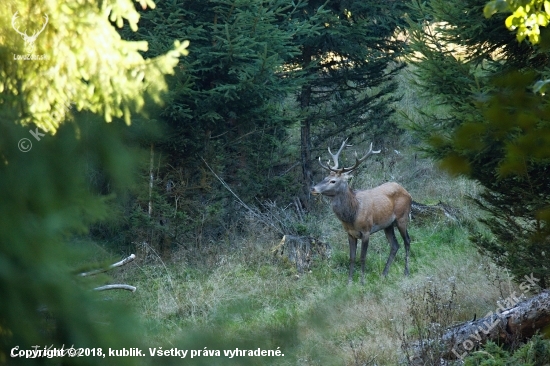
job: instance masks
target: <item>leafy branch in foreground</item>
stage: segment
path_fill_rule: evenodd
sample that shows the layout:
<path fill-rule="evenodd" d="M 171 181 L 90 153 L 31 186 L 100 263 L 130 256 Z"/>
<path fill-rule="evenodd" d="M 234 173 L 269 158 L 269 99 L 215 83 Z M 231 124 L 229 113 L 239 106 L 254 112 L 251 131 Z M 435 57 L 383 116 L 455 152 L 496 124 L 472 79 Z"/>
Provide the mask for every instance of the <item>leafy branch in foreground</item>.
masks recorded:
<path fill-rule="evenodd" d="M 484 15 L 489 18 L 496 13 L 513 13 L 505 19 L 505 26 L 512 31 L 516 31 L 517 40 L 520 42 L 527 38 L 533 44 L 538 44 L 541 40 L 541 31 L 540 27 L 546 27 L 550 20 L 550 1 L 546 0 L 530 0 L 526 1 L 510 0 L 490 0 L 484 8 Z"/>
<path fill-rule="evenodd" d="M 1 50 L 0 99 L 2 119 L 14 120 L 23 125 L 34 124 L 42 130 L 54 133 L 62 122 L 71 115 L 69 105 L 74 105 L 78 111 L 89 111 L 101 115 L 108 122 L 121 117 L 129 124 L 132 110 L 140 111 L 145 102 L 144 95 L 146 90 L 156 103 L 161 101 L 160 93 L 167 90 L 164 75 L 173 73 L 181 55 L 186 55 L 188 43 L 176 41 L 172 50 L 153 59 L 144 59 L 140 52 L 146 51 L 149 45 L 144 41 L 131 42 L 123 40 L 110 22 L 114 22 L 121 28 L 126 20 L 132 29 L 136 30 L 139 16 L 131 0 L 103 1 L 99 7 L 94 1 L 74 2 L 43 2 L 29 7 L 26 1 L 20 0 L 0 9 Z M 12 26 L 11 20 L 15 13 L 31 27 L 38 28 L 43 22 L 43 16 L 47 15 L 49 20 L 42 33 L 35 38 L 35 60 L 13 60 L 18 55 L 25 54 L 25 41 Z M 140 0 L 142 7 L 154 7 L 151 1 Z"/>
<path fill-rule="evenodd" d="M 134 30 L 139 17 L 131 0 L 62 2 L 56 1 L 36 2 L 12 0 L 0 7 L 0 203 L 0 364 L 7 362 L 11 348 L 30 349 L 34 346 L 109 348 L 136 347 L 143 342 L 136 336 L 143 333 L 129 308 L 99 298 L 97 291 L 90 291 L 90 280 L 94 287 L 101 285 L 106 276 L 101 275 L 85 281 L 71 273 L 88 262 L 92 251 L 98 247 L 78 240 L 78 236 L 86 233 L 90 224 L 110 217 L 107 201 L 110 197 L 90 187 L 89 171 L 100 171 L 110 186 L 126 188 L 131 180 L 134 159 L 127 144 L 130 140 L 125 126 L 116 119 L 123 116 L 128 124 L 131 110 L 139 111 L 147 99 L 161 102 L 161 92 L 167 88 L 163 75 L 172 73 L 180 55 L 186 54 L 187 43 L 176 43 L 174 49 L 154 59 L 144 59 L 139 52 L 147 47 L 147 43 L 123 41 L 111 22 L 121 27 L 126 20 Z M 29 124 L 56 135 L 39 137 L 30 150 L 24 152 L 18 148 L 18 141 L 29 137 Z M 34 45 L 32 58 L 16 57 L 26 51 L 26 39 L 11 26 L 14 16 L 24 35 L 33 34 Z M 63 364 L 96 364 L 100 358 L 64 358 Z M 64 123 L 72 112 L 68 105 L 76 105 L 73 124 Z M 116 364 L 135 364 L 135 359 L 117 359 Z M 26 359 L 26 364 L 43 363 L 45 359 Z M 142 0 L 141 6 L 153 6 L 153 2 Z M 110 124 L 100 123 L 104 121 L 116 120 Z M 102 117 L 96 119 L 90 111 Z"/>

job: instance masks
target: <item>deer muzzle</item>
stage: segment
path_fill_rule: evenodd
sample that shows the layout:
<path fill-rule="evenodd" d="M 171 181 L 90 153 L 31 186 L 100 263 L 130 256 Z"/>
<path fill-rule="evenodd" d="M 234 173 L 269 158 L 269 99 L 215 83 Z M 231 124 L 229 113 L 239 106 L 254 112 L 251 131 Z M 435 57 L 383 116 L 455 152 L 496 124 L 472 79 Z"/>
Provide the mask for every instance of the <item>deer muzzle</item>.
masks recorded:
<path fill-rule="evenodd" d="M 310 192 L 314 195 L 318 195 L 322 193 L 317 189 L 317 186 L 313 186 L 315 187 L 312 187 Z"/>

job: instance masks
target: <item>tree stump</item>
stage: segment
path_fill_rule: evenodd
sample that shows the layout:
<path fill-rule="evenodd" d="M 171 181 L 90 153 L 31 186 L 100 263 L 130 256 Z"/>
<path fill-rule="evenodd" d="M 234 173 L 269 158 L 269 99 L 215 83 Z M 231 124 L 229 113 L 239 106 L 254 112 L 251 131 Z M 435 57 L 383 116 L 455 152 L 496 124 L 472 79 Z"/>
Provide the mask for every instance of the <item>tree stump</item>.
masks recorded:
<path fill-rule="evenodd" d="M 331 248 L 329 244 L 324 243 L 313 237 L 304 236 L 284 235 L 279 244 L 275 246 L 272 250 L 273 255 L 294 264 L 298 272 L 302 273 L 306 270 L 310 269 L 313 258 L 318 257 L 323 259 L 330 256 Z"/>
<path fill-rule="evenodd" d="M 434 205 L 428 205 L 420 203 L 413 201 L 411 209 L 411 216 L 413 220 L 420 221 L 428 220 L 433 221 L 433 219 L 447 219 L 453 221 L 458 221 L 461 215 L 459 210 L 444 203 L 440 201 L 440 202 Z"/>

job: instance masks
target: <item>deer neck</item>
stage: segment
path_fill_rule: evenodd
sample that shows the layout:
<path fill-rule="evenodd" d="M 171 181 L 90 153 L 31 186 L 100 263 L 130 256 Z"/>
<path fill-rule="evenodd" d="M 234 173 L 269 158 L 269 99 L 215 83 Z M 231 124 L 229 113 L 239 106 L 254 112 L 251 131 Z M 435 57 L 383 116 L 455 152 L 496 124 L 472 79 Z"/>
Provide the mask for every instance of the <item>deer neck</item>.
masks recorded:
<path fill-rule="evenodd" d="M 356 218 L 358 206 L 359 204 L 355 194 L 348 186 L 342 192 L 332 197 L 332 207 L 333 211 L 339 219 L 341 221 L 347 223 L 353 224 Z"/>

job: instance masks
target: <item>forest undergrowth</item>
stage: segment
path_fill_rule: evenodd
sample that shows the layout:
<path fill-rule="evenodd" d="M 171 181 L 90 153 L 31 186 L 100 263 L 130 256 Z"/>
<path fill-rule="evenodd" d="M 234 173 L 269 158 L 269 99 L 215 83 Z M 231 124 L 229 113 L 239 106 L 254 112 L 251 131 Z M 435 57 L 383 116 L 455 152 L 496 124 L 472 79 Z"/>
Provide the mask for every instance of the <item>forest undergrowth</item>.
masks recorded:
<path fill-rule="evenodd" d="M 411 222 L 409 229 L 412 242 L 411 246 L 410 277 L 403 277 L 404 251 L 402 245 L 386 279 L 381 274 L 390 249 L 383 233 L 373 234 L 367 255 L 366 286 L 360 286 L 358 269 L 351 286 L 346 285 L 349 257 L 346 235 L 325 199 L 319 199 L 306 220 L 320 235 L 320 239 L 333 247 L 328 259 L 316 258 L 308 273 L 298 273 L 293 265 L 276 259 L 270 250 L 281 240 L 279 236 L 252 217 L 247 219 L 248 231 L 213 244 L 191 257 L 183 248 L 167 261 L 153 255 L 147 263 L 139 261 L 119 272 L 117 280 L 137 286 L 136 293 L 114 295 L 138 308 L 139 316 L 146 321 L 148 344 L 192 344 L 201 349 L 214 347 L 211 343 L 201 344 L 196 335 L 213 330 L 222 346 L 238 339 L 251 348 L 276 348 L 278 340 L 286 344 L 285 357 L 272 361 L 278 364 L 322 365 L 327 362 L 350 365 L 386 365 L 407 364 L 403 348 L 436 318 L 445 323 L 437 326 L 444 327 L 472 319 L 477 314 L 485 314 L 496 306 L 497 301 L 504 298 L 517 289 L 504 269 L 497 268 L 479 254 L 468 240 L 468 225 L 474 225 L 475 210 L 469 201 L 469 195 L 475 195 L 478 188 L 474 183 L 461 178 L 452 178 L 441 172 L 429 161 L 415 157 L 414 152 L 402 151 L 390 174 L 379 161 L 374 160 L 355 178 L 354 188 L 372 187 L 390 179 L 400 182 L 409 190 L 415 201 L 428 204 L 442 202 L 459 210 L 460 218 L 455 221 L 446 217 Z M 441 309 L 441 314 L 427 314 L 434 309 Z M 261 338 L 268 328 L 270 336 Z M 452 308 L 446 310 L 444 305 L 450 303 Z M 274 332 L 283 338 L 273 337 Z"/>
<path fill-rule="evenodd" d="M 280 349 L 285 357 L 232 360 L 240 364 L 323 365 L 332 364 L 355 365 L 407 365 L 413 342 L 426 335 L 438 336 L 445 328 L 485 314 L 517 289 L 508 272 L 481 255 L 469 240 L 469 229 L 476 226 L 477 210 L 470 199 L 478 195 L 480 187 L 472 181 L 443 173 L 431 160 L 423 158 L 416 148 L 417 142 L 405 133 L 400 141 L 365 163 L 351 182 L 353 188 L 370 188 L 388 181 L 397 181 L 410 192 L 415 202 L 430 205 L 442 203 L 458 212 L 454 218 L 444 216 L 410 221 L 409 232 L 412 240 L 409 278 L 404 276 L 404 252 L 402 240 L 398 237 L 401 247 L 387 277 L 381 275 L 390 250 L 383 232 L 372 235 L 367 255 L 366 285 L 359 285 L 360 267 L 358 257 L 353 284 L 347 285 L 349 254 L 346 234 L 324 198 L 318 198 L 308 215 L 296 214 L 293 204 L 284 205 L 271 202 L 252 213 L 243 208 L 234 228 L 226 228 L 227 233 L 214 242 L 195 238 L 194 243 L 177 247 L 168 260 L 149 246 L 143 251 L 146 255 L 117 273 L 115 280 L 137 286 L 136 293 L 118 293 L 111 296 L 118 301 L 126 301 L 146 324 L 145 344 L 167 344 L 189 349 Z M 313 236 L 332 247 L 328 258 L 314 258 L 311 267 L 304 273 L 299 273 L 293 264 L 274 257 L 272 250 L 280 241 L 284 228 L 299 228 L 298 232 Z M 421 102 L 403 73 L 399 76 L 403 97 L 397 105 L 398 115 L 414 119 L 417 107 Z M 199 358 L 188 362 L 208 365 L 228 363 L 228 358 Z M 262 210 L 268 214 L 258 216 Z"/>

